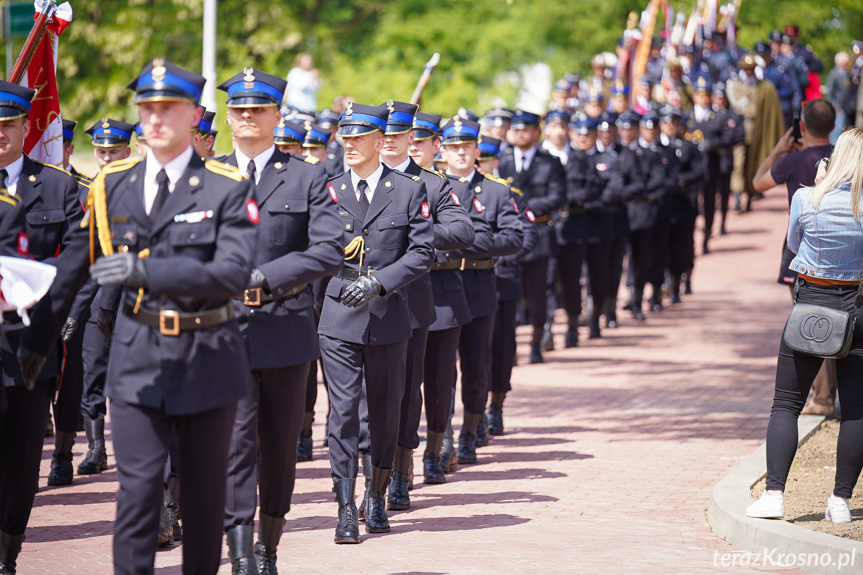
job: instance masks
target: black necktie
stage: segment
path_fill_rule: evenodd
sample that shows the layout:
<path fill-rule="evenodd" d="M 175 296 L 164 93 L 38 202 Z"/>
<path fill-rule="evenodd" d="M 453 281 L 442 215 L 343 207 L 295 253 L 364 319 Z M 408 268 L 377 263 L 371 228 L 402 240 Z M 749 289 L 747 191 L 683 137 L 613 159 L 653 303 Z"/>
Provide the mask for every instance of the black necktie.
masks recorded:
<path fill-rule="evenodd" d="M 4 191 L 8 191 L 6 183 L 6 179 L 8 178 L 8 171 L 5 169 L 0 169 L 0 186 Z"/>
<path fill-rule="evenodd" d="M 247 170 L 247 174 L 253 187 L 256 183 L 256 165 L 254 161 L 250 160 L 248 164 Z"/>
<path fill-rule="evenodd" d="M 368 190 L 368 186 L 365 180 L 361 180 L 357 186 L 357 190 L 359 194 L 359 203 L 364 215 L 366 214 L 369 208 L 369 201 L 367 197 L 366 192 Z"/>
<path fill-rule="evenodd" d="M 159 211 L 164 204 L 170 194 L 169 189 L 169 179 L 164 169 L 163 169 L 156 175 L 156 181 L 158 185 L 158 190 L 149 214 L 151 221 L 155 221 Z"/>

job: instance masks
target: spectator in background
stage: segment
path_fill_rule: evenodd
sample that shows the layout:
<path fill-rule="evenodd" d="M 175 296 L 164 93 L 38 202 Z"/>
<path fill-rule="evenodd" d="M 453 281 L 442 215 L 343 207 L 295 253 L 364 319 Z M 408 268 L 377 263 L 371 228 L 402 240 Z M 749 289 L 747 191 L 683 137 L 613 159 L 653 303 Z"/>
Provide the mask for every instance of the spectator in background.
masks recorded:
<path fill-rule="evenodd" d="M 826 100 L 812 100 L 804 106 L 800 124 L 802 141 L 795 142 L 790 128 L 782 137 L 758 169 L 753 184 L 756 191 L 761 192 L 778 185 L 786 185 L 790 207 L 795 193 L 802 187 L 810 187 L 815 184 L 816 166 L 820 160 L 830 156 L 834 150 L 828 138 L 836 122 L 834 107 Z M 836 393 L 836 363 L 832 360 L 825 360 L 812 385 L 813 397 L 803 408 L 802 414 L 829 415 L 833 413 Z M 783 246 L 782 262 L 778 282 L 789 286 L 793 290 L 798 274 L 790 268 L 794 255 L 786 241 Z"/>
<path fill-rule="evenodd" d="M 846 117 L 843 107 L 847 97 L 848 87 L 848 68 L 850 61 L 849 55 L 845 52 L 838 52 L 834 58 L 834 67 L 829 73 L 827 79 L 827 96 L 836 111 L 836 122 L 834 130 L 830 133 L 830 142 L 834 143 L 846 125 Z"/>
<path fill-rule="evenodd" d="M 308 53 L 299 53 L 295 59 L 294 66 L 287 75 L 288 84 L 285 99 L 285 105 L 304 111 L 318 111 L 316 96 L 321 87 L 318 70 L 314 68 L 312 56 Z"/>

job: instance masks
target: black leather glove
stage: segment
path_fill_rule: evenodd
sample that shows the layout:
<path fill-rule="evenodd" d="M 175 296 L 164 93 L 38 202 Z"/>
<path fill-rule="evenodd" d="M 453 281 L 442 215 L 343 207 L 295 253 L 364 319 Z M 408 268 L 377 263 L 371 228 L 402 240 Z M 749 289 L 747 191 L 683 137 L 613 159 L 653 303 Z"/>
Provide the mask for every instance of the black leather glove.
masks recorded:
<path fill-rule="evenodd" d="M 269 290 L 269 286 L 263 273 L 258 267 L 252 270 L 249 281 L 248 288 L 263 288 Z"/>
<path fill-rule="evenodd" d="M 17 351 L 17 356 L 24 385 L 27 390 L 33 390 L 35 386 L 35 382 L 45 363 L 47 358 L 44 356 L 38 355 L 20 345 Z"/>
<path fill-rule="evenodd" d="M 380 295 L 382 288 L 381 283 L 373 276 L 361 276 L 345 290 L 341 303 L 348 307 L 355 308 L 367 303 L 375 297 Z"/>
<path fill-rule="evenodd" d="M 115 313 L 100 307 L 97 313 L 96 323 L 100 332 L 106 339 L 110 340 L 112 336 L 116 317 Z"/>
<path fill-rule="evenodd" d="M 143 260 L 130 253 L 118 253 L 98 259 L 90 268 L 90 276 L 100 285 L 121 284 L 137 288 L 148 287 L 147 271 Z"/>
<path fill-rule="evenodd" d="M 78 328 L 79 322 L 69 316 L 61 329 L 61 336 L 64 342 L 68 342 L 74 334 Z"/>

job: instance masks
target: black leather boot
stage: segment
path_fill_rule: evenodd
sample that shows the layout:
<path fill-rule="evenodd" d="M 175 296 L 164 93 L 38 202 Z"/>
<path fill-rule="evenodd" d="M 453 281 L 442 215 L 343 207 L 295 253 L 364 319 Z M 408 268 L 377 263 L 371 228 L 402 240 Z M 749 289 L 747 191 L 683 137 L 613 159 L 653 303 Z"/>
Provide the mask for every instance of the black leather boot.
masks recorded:
<path fill-rule="evenodd" d="M 442 484 L 446 482 L 446 478 L 444 472 L 441 467 L 440 460 L 441 449 L 444 439 L 444 433 L 440 433 L 428 431 L 427 436 L 426 449 L 423 455 L 424 481 L 425 484 Z"/>
<path fill-rule="evenodd" d="M 540 326 L 533 326 L 533 334 L 531 344 L 530 363 L 535 364 L 544 363 L 544 358 L 543 360 L 541 343 L 543 336 L 543 328 Z"/>
<path fill-rule="evenodd" d="M 365 522 L 365 529 L 366 533 L 386 533 L 390 531 L 390 527 L 386 511 L 386 494 L 392 471 L 391 469 L 371 467 L 371 481 L 368 496 L 368 501 Z"/>
<path fill-rule="evenodd" d="M 166 490 L 163 488 L 163 503 L 160 507 L 160 518 L 158 536 L 157 547 L 162 548 L 174 546 L 173 528 L 171 524 L 168 510 L 164 503 Z"/>
<path fill-rule="evenodd" d="M 544 324 L 543 331 L 543 335 L 541 341 L 540 340 L 541 351 L 546 352 L 555 351 L 554 342 L 552 330 L 552 321 L 548 321 Z"/>
<path fill-rule="evenodd" d="M 89 448 L 84 460 L 78 466 L 78 474 L 82 475 L 97 474 L 107 469 L 107 457 L 104 436 L 104 418 L 100 418 L 93 420 L 85 419 L 85 431 L 89 444 Z"/>
<path fill-rule="evenodd" d="M 303 426 L 299 436 L 297 448 L 297 461 L 311 461 L 313 457 L 312 426 L 314 419 L 314 413 L 305 412 L 304 417 Z"/>
<path fill-rule="evenodd" d="M 599 317 L 592 317 L 589 322 L 589 339 L 597 339 L 601 338 L 601 334 Z"/>
<path fill-rule="evenodd" d="M 573 348 L 578 346 L 578 333 L 577 326 L 570 326 L 567 331 L 565 335 L 565 348 Z"/>
<path fill-rule="evenodd" d="M 164 504 L 168 512 L 169 520 L 171 524 L 173 532 L 174 542 L 182 540 L 182 528 L 180 522 L 179 491 L 179 478 L 173 476 L 168 478 Z"/>
<path fill-rule="evenodd" d="M 364 489 L 364 493 L 358 512 L 358 521 L 364 521 L 365 519 L 366 507 L 371 478 L 371 458 L 369 453 L 364 453 L 362 456 L 362 471 L 365 478 Z"/>
<path fill-rule="evenodd" d="M 360 542 L 357 515 L 357 508 L 354 500 L 356 479 L 343 479 L 335 482 L 333 489 L 338 506 L 338 522 L 335 533 L 334 542 L 337 544 L 354 544 Z"/>
<path fill-rule="evenodd" d="M 0 575 L 16 575 L 16 566 L 17 558 L 20 552 L 24 539 L 24 535 L 14 535 L 4 532 L 0 532 Z"/>
<path fill-rule="evenodd" d="M 632 297 L 630 303 L 630 311 L 632 311 L 634 319 L 640 321 L 644 321 L 646 318 L 642 310 L 643 296 L 643 290 L 633 288 Z"/>
<path fill-rule="evenodd" d="M 692 276 L 693 270 L 691 267 L 686 273 L 684 278 L 682 282 L 683 295 L 692 295 L 693 291 L 692 290 Z"/>
<path fill-rule="evenodd" d="M 74 432 L 70 433 L 62 432 L 58 430 L 55 435 L 55 450 L 52 455 L 51 468 L 48 478 L 47 484 L 50 486 L 60 486 L 72 484 L 73 480 L 72 449 L 74 444 L 75 436 Z"/>
<path fill-rule="evenodd" d="M 485 412 L 483 412 L 479 423 L 477 427 L 476 438 L 476 447 L 483 447 L 487 446 L 490 442 L 490 436 L 488 430 L 488 418 Z"/>
<path fill-rule="evenodd" d="M 504 430 L 502 408 L 506 393 L 493 392 L 491 395 L 491 402 L 489 406 L 487 414 L 488 418 L 488 432 L 492 435 L 504 435 Z"/>
<path fill-rule="evenodd" d="M 406 510 L 410 508 L 410 499 L 408 491 L 408 480 L 409 470 L 413 456 L 413 451 L 398 445 L 396 452 L 392 477 L 387 498 L 387 510 Z"/>
<path fill-rule="evenodd" d="M 232 568 L 232 575 L 255 575 L 257 570 L 255 564 L 255 559 L 253 551 L 253 525 L 237 525 L 230 528 L 226 531 L 229 558 Z"/>
<path fill-rule="evenodd" d="M 677 304 L 682 302 L 680 295 L 681 278 L 679 275 L 671 276 L 671 287 L 669 299 L 672 304 Z"/>
<path fill-rule="evenodd" d="M 458 464 L 474 464 L 477 462 L 476 453 L 476 428 L 483 414 L 477 413 L 465 412 L 463 424 L 459 439 L 458 452 Z"/>
<path fill-rule="evenodd" d="M 440 464 L 441 470 L 445 473 L 452 473 L 457 471 L 458 465 L 451 419 L 450 416 L 444 436 L 440 453 Z"/>
<path fill-rule="evenodd" d="M 258 541 L 254 547 L 254 553 L 257 569 L 256 573 L 259 575 L 277 575 L 277 550 L 286 518 L 282 517 L 270 516 L 262 513 L 259 515 L 258 532 Z"/>

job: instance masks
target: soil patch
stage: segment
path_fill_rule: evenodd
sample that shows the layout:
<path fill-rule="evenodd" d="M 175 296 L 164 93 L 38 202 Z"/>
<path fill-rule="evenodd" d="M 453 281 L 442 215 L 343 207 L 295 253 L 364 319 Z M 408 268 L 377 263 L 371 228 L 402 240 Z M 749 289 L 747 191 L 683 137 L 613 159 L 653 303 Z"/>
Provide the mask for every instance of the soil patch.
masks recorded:
<path fill-rule="evenodd" d="M 786 486 L 785 495 L 785 519 L 790 522 L 813 530 L 863 542 L 863 496 L 857 488 L 851 501 L 852 522 L 843 524 L 834 524 L 824 518 L 828 498 L 833 491 L 836 466 L 836 447 L 839 428 L 839 422 L 835 420 L 827 420 L 821 428 L 798 449 Z M 752 496 L 757 499 L 765 488 L 765 480 L 761 479 L 752 490 Z"/>

